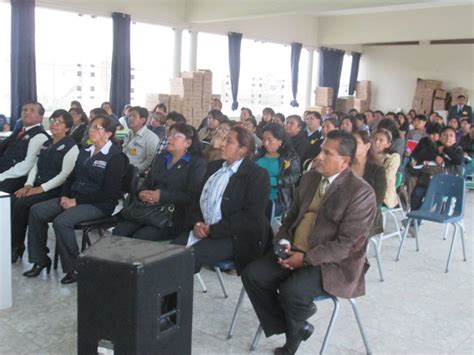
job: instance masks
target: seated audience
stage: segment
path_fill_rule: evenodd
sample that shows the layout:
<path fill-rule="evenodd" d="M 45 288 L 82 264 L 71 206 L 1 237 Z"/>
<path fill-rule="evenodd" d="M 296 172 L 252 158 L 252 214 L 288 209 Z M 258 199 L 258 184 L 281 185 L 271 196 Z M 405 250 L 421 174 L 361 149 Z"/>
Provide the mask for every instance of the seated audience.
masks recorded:
<path fill-rule="evenodd" d="M 77 281 L 76 265 L 79 253 L 74 226 L 80 222 L 110 216 L 113 212 L 121 195 L 121 188 L 128 164 L 128 158 L 112 141 L 117 126 L 115 121 L 108 116 L 99 115 L 92 119 L 89 128 L 89 137 L 92 142 L 92 146 L 81 149 L 73 171 L 63 185 L 60 197 L 38 203 L 31 207 L 28 222 L 28 247 L 29 261 L 34 264 L 31 270 L 24 273 L 24 277 L 37 277 L 45 267 L 49 273 L 51 266 L 51 260 L 48 256 L 47 239 L 48 223 L 52 221 L 63 271 L 66 275 L 60 282 L 64 284 L 72 283 Z"/>
<path fill-rule="evenodd" d="M 380 119 L 376 119 L 374 112 L 371 110 L 366 110 L 365 112 L 366 120 L 367 124 L 369 127 L 370 132 L 375 132 L 377 129 L 378 123 L 380 122 L 381 118 Z"/>
<path fill-rule="evenodd" d="M 119 119 L 119 129 L 127 129 L 129 128 L 128 123 L 128 113 L 132 105 L 128 104 L 126 104 L 123 109 L 122 114 L 122 115 Z"/>
<path fill-rule="evenodd" d="M 334 110 L 332 106 L 326 106 L 325 110 L 325 114 L 321 116 L 323 121 L 333 116 L 334 112 Z"/>
<path fill-rule="evenodd" d="M 252 115 L 249 119 L 243 122 L 239 122 L 238 124 L 247 130 L 253 135 L 255 142 L 256 150 L 255 154 L 259 151 L 262 146 L 262 141 L 256 134 L 257 124 L 256 120 Z"/>
<path fill-rule="evenodd" d="M 269 107 L 267 107 L 263 109 L 261 121 L 258 123 L 255 134 L 261 139 L 262 137 L 263 128 L 273 121 L 273 116 L 274 118 L 275 113 L 273 109 Z"/>
<path fill-rule="evenodd" d="M 358 111 L 357 110 L 353 108 L 354 109 L 350 109 L 348 112 L 348 116 L 349 115 L 353 117 L 355 117 L 358 113 Z"/>
<path fill-rule="evenodd" d="M 379 122 L 378 129 L 384 129 L 388 130 L 391 134 L 392 138 L 392 144 L 390 148 L 393 152 L 397 152 L 400 156 L 400 158 L 403 157 L 405 150 L 405 140 L 401 137 L 400 132 L 397 127 L 396 121 L 390 118 L 384 118 Z"/>
<path fill-rule="evenodd" d="M 0 190 L 11 194 L 24 186 L 29 172 L 36 162 L 37 156 L 40 151 L 42 145 L 50 138 L 41 125 L 44 113 L 44 108 L 40 103 L 34 102 L 26 102 L 22 108 L 21 116 L 23 124 L 23 128 L 16 130 L 7 138 L 0 142 Z"/>
<path fill-rule="evenodd" d="M 223 144 L 227 138 L 227 136 L 233 126 L 233 121 L 227 120 L 222 123 L 217 130 L 217 132 L 214 136 L 209 144 L 205 146 L 204 151 L 204 157 L 207 162 L 224 159 L 222 157 L 222 151 L 221 149 Z"/>
<path fill-rule="evenodd" d="M 471 176 L 474 172 L 472 168 L 472 161 L 474 158 L 474 126 L 470 126 L 470 132 L 462 137 L 459 143 L 460 147 L 463 149 L 464 155 L 464 160 L 465 176 Z"/>
<path fill-rule="evenodd" d="M 455 130 L 456 134 L 456 141 L 458 144 L 460 140 L 463 135 L 463 133 L 460 126 L 460 123 L 457 117 L 450 117 L 448 121 L 448 126 L 452 127 Z"/>
<path fill-rule="evenodd" d="M 413 109 L 411 109 L 408 113 L 407 117 L 410 127 L 410 129 L 413 129 L 413 124 L 415 119 L 417 115 L 416 111 Z"/>
<path fill-rule="evenodd" d="M 400 165 L 401 157 L 398 153 L 391 150 L 392 142 L 392 134 L 387 129 L 382 128 L 378 129 L 373 137 L 371 150 L 372 148 L 385 168 L 386 184 L 386 191 L 383 203 L 389 208 L 395 208 L 398 204 L 396 185 L 396 175 Z"/>
<path fill-rule="evenodd" d="M 466 104 L 466 97 L 463 95 L 459 95 L 457 98 L 457 105 L 450 106 L 448 113 L 448 117 L 456 117 L 459 119 L 463 117 L 467 117 L 472 124 L 472 107 L 467 105 Z"/>
<path fill-rule="evenodd" d="M 369 126 L 367 125 L 366 118 L 365 114 L 360 114 L 362 113 L 358 114 L 355 117 L 356 130 L 361 130 L 369 132 Z"/>
<path fill-rule="evenodd" d="M 104 109 L 100 108 L 95 108 L 90 111 L 89 117 L 89 121 L 91 121 L 96 117 L 101 115 L 108 116 L 107 112 Z M 78 145 L 81 147 L 89 146 L 93 143 L 92 142 L 89 138 L 89 130 L 87 129 L 84 133 L 84 135 L 80 144 Z"/>
<path fill-rule="evenodd" d="M 69 111 L 70 115 L 72 116 L 73 124 L 69 132 L 69 136 L 79 145 L 81 142 L 87 130 L 88 123 L 89 121 L 85 113 L 82 108 L 71 108 Z"/>
<path fill-rule="evenodd" d="M 348 133 L 351 133 L 357 130 L 357 125 L 356 120 L 353 115 L 349 115 L 342 118 L 342 119 L 339 126 L 340 130 L 344 131 Z"/>
<path fill-rule="evenodd" d="M 73 169 L 79 152 L 76 142 L 72 138 L 67 135 L 73 125 L 73 120 L 70 114 L 64 110 L 55 110 L 50 118 L 50 129 L 52 138 L 43 143 L 39 152 L 37 162 L 30 171 L 26 182 L 24 186 L 11 195 L 11 225 L 12 251 L 12 263 L 16 262 L 19 257 L 21 258 L 24 252 L 25 248 L 24 242 L 28 223 L 28 218 L 30 209 L 34 204 L 60 196 L 61 187 Z"/>
<path fill-rule="evenodd" d="M 233 127 L 222 147 L 224 160 L 209 162 L 200 198 L 193 201 L 190 223 L 193 230 L 189 233 L 183 233 L 174 243 L 193 246 L 195 258 L 195 272 L 199 272 L 202 265 L 211 266 L 220 261 L 234 259 L 238 274 L 250 262 L 262 255 L 267 244 L 270 228 L 265 212 L 269 197 L 270 187 L 268 173 L 251 160 L 255 147 L 252 135 L 242 127 Z"/>
<path fill-rule="evenodd" d="M 285 215 L 293 201 L 297 183 L 301 174 L 301 165 L 299 157 L 292 147 L 290 140 L 283 127 L 275 123 L 271 123 L 266 126 L 263 131 L 263 145 L 261 151 L 256 159 L 256 163 L 267 171 L 270 178 L 270 187 L 271 185 L 270 198 L 275 202 L 275 216 Z"/>
<path fill-rule="evenodd" d="M 463 137 L 464 136 L 470 133 L 471 127 L 471 123 L 467 118 L 463 118 L 460 124 Z"/>
<path fill-rule="evenodd" d="M 201 129 L 198 133 L 199 139 L 203 142 L 210 143 L 213 137 L 216 133 L 217 129 L 224 120 L 224 117 L 221 111 L 215 110 L 213 110 L 208 113 L 208 126 Z"/>
<path fill-rule="evenodd" d="M 285 117 L 282 113 L 276 113 L 273 118 L 273 122 L 277 123 L 283 126 L 285 126 L 286 122 Z"/>
<path fill-rule="evenodd" d="M 296 115 L 290 115 L 287 119 L 285 128 L 286 132 L 290 138 L 291 143 L 294 149 L 298 155 L 302 164 L 304 161 L 305 155 L 310 146 L 307 136 L 304 130 L 304 125 L 303 121 L 300 116 Z"/>
<path fill-rule="evenodd" d="M 146 123 L 148 116 L 148 109 L 134 105 L 129 111 L 128 116 L 128 122 L 130 130 L 128 134 L 125 138 L 122 145 L 122 149 L 129 159 L 130 164 L 134 165 L 138 170 L 140 175 L 143 175 L 149 168 L 155 156 L 159 140 L 158 136 L 151 131 L 146 127 Z"/>
<path fill-rule="evenodd" d="M 186 120 L 184 116 L 177 112 L 173 111 L 169 113 L 168 113 L 166 117 L 166 120 L 165 127 L 167 134 L 171 126 L 177 123 L 186 123 Z M 158 146 L 157 150 L 157 154 L 159 154 L 165 151 L 166 151 L 168 143 L 168 139 L 166 136 L 165 139 L 161 140 Z"/>
<path fill-rule="evenodd" d="M 313 166 L 312 162 L 315 157 L 320 153 L 322 144 L 324 141 L 325 137 L 327 137 L 328 133 L 336 129 L 337 131 L 339 123 L 335 117 L 330 117 L 323 122 L 322 129 L 322 137 L 318 140 L 311 144 L 307 151 L 303 160 L 303 171 L 311 170 Z"/>
<path fill-rule="evenodd" d="M 0 131 L 7 132 L 10 130 L 10 126 L 8 120 L 5 115 L 1 114 L 0 115 Z"/>
<path fill-rule="evenodd" d="M 426 193 L 431 177 L 435 174 L 442 173 L 460 176 L 464 159 L 464 154 L 462 149 L 456 142 L 456 132 L 452 127 L 448 126 L 442 129 L 440 139 L 436 151 L 436 155 L 434 159 L 435 165 L 433 169 L 426 169 L 422 171 L 417 181 L 416 187 L 411 195 L 411 209 L 414 210 L 421 208 L 423 199 Z"/>
<path fill-rule="evenodd" d="M 406 136 L 407 146 L 405 155 L 409 157 L 412 152 L 410 141 L 414 142 L 415 144 L 419 142 L 421 138 L 426 137 L 426 132 L 425 132 L 427 121 L 427 120 L 426 116 L 422 115 L 417 115 L 414 120 L 413 123 L 413 129 L 409 130 Z"/>
<path fill-rule="evenodd" d="M 309 111 L 305 114 L 304 118 L 306 125 L 305 132 L 306 130 L 307 137 L 310 144 L 315 144 L 317 140 L 321 139 L 322 135 L 322 119 L 320 113 L 316 111 Z"/>
<path fill-rule="evenodd" d="M 82 109 L 82 104 L 78 101 L 77 100 L 73 100 L 72 102 L 71 100 L 70 106 L 70 110 L 74 108 L 78 108 Z"/>
<path fill-rule="evenodd" d="M 157 135 L 160 140 L 160 141 L 166 138 L 166 127 L 165 129 L 166 122 L 166 114 L 165 114 L 161 112 L 156 112 L 154 113 L 153 113 L 150 121 L 150 125 L 148 127 L 151 131 Z"/>
<path fill-rule="evenodd" d="M 209 110 L 210 111 L 215 110 L 222 111 L 222 103 L 220 99 L 218 98 L 212 98 L 210 103 Z M 204 128 L 207 127 L 208 123 L 208 116 L 206 115 L 201 122 L 197 130 L 200 131 L 204 126 Z"/>
<path fill-rule="evenodd" d="M 186 216 L 185 212 L 193 197 L 197 197 L 197 191 L 202 181 L 206 168 L 206 162 L 201 156 L 199 139 L 194 128 L 184 123 L 178 123 L 171 127 L 168 137 L 167 151 L 162 153 L 157 156 L 150 171 L 134 197 L 143 203 L 153 205 L 173 205 L 174 209 L 171 226 L 160 227 L 144 224 L 140 221 L 122 215 L 122 220 L 113 231 L 113 235 L 156 241 L 169 240 L 181 233 L 187 227 L 184 223 Z"/>
<path fill-rule="evenodd" d="M 242 273 L 242 281 L 265 334 L 268 337 L 274 334 L 286 334 L 286 344 L 276 349 L 274 354 L 295 354 L 301 342 L 312 335 L 314 328 L 307 320 L 317 311 L 312 299 L 328 293 L 337 297 L 352 298 L 365 294 L 364 275 L 368 268 L 366 253 L 369 232 L 375 216 L 377 207 L 373 189 L 364 181 L 353 174 L 350 168 L 356 152 L 356 140 L 349 134 L 342 131 L 335 131 L 329 133 L 316 160 L 316 171 L 308 172 L 302 177 L 295 200 L 276 237 L 277 243 L 282 243 L 286 256 L 276 256 L 274 252 L 270 252 L 248 265 Z"/>
<path fill-rule="evenodd" d="M 406 136 L 410 128 L 409 127 L 409 122 L 407 116 L 402 112 L 398 112 L 395 120 L 397 124 L 397 126 L 400 132 L 400 136 L 404 139 L 406 139 Z"/>
<path fill-rule="evenodd" d="M 371 149 L 371 138 L 368 132 L 359 130 L 353 133 L 354 136 L 357 142 L 357 148 L 354 162 L 351 167 L 353 172 L 356 176 L 362 177 L 374 190 L 377 204 L 377 214 L 369 236 L 370 237 L 383 232 L 383 219 L 381 211 L 385 196 L 387 187 L 387 180 L 385 174 L 385 169 L 379 159 L 379 158 L 374 149 Z"/>
<path fill-rule="evenodd" d="M 103 102 L 101 106 L 101 107 L 107 114 L 109 116 L 117 123 L 117 126 L 119 123 L 119 117 L 113 112 L 112 107 L 110 102 Z"/>
<path fill-rule="evenodd" d="M 253 113 L 252 112 L 249 108 L 243 107 L 241 109 L 240 117 L 240 121 L 243 122 L 247 120 L 251 117 L 253 117 Z"/>

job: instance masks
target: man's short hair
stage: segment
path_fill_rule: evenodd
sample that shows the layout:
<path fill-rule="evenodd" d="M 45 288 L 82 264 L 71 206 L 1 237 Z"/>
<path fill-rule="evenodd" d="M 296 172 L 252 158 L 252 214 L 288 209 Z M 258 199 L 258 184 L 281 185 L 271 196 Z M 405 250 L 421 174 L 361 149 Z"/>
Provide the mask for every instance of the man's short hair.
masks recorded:
<path fill-rule="evenodd" d="M 175 122 L 176 123 L 186 123 L 186 118 L 181 114 L 175 111 L 173 111 L 168 113 L 166 118 L 167 120 L 171 120 Z"/>
<path fill-rule="evenodd" d="M 287 121 L 291 119 L 292 120 L 296 121 L 298 125 L 299 128 L 302 128 L 304 124 L 303 120 L 302 120 L 301 116 L 297 115 L 291 115 L 287 117 Z"/>
<path fill-rule="evenodd" d="M 416 119 L 421 120 L 427 122 L 428 120 L 428 118 L 424 115 L 418 114 L 420 115 L 416 115 L 415 118 Z"/>
<path fill-rule="evenodd" d="M 22 107 L 28 104 L 38 105 L 38 113 L 40 116 L 44 116 L 45 110 L 42 104 L 39 102 L 31 100 L 27 101 L 22 105 Z"/>
<path fill-rule="evenodd" d="M 337 140 L 339 144 L 337 152 L 341 156 L 347 156 L 351 158 L 350 165 L 354 161 L 356 153 L 357 146 L 357 142 L 354 136 L 350 133 L 344 131 L 338 130 L 333 130 L 328 133 L 326 139 L 330 139 Z"/>
<path fill-rule="evenodd" d="M 426 134 L 430 135 L 431 134 L 440 134 L 443 128 L 440 124 L 435 122 L 436 123 L 431 123 L 426 129 Z"/>
<path fill-rule="evenodd" d="M 469 118 L 463 118 L 462 120 L 461 118 L 461 123 L 463 122 L 467 122 L 470 126 L 471 124 L 471 122 Z"/>
<path fill-rule="evenodd" d="M 130 111 L 134 111 L 138 113 L 140 118 L 144 118 L 147 119 L 149 114 L 147 109 L 143 107 L 138 106 L 134 106 L 129 109 L 129 113 Z"/>
<path fill-rule="evenodd" d="M 377 114 L 377 113 L 382 116 L 385 116 L 383 112 L 381 110 L 377 110 L 373 113 L 376 114 Z"/>
<path fill-rule="evenodd" d="M 316 117 L 315 118 L 319 119 L 321 121 L 322 119 L 321 114 L 319 112 L 315 111 L 307 111 L 306 114 L 306 116 L 312 115 Z"/>
<path fill-rule="evenodd" d="M 458 99 L 462 99 L 460 98 L 465 99 L 465 96 L 461 94 L 462 95 L 458 95 L 457 98 Z"/>

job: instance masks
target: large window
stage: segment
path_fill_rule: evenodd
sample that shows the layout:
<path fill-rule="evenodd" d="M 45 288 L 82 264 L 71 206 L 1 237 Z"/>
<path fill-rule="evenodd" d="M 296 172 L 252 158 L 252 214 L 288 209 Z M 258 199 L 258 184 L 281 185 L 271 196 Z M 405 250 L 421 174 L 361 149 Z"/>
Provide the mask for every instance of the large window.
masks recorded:
<path fill-rule="evenodd" d="M 131 52 L 132 84 L 131 103 L 134 105 L 146 106 L 147 95 L 160 93 L 167 94 L 170 90 L 170 84 L 169 79 L 171 78 L 173 58 L 174 34 L 172 28 L 168 27 L 139 23 L 133 23 L 131 26 Z"/>
<path fill-rule="evenodd" d="M 349 87 L 350 77 L 352 62 L 352 55 L 350 54 L 345 54 L 344 56 L 341 75 L 338 97 L 344 96 L 348 96 L 348 91 Z"/>
<path fill-rule="evenodd" d="M 10 59 L 10 53 L 11 49 L 10 45 L 11 41 L 11 7 L 10 3 L 0 2 L 0 79 L 0 114 L 10 117 L 11 111 L 10 107 L 11 103 L 11 95 L 10 78 L 11 74 Z"/>
<path fill-rule="evenodd" d="M 47 114 L 58 108 L 68 109 L 71 100 L 79 100 L 86 111 L 99 106 L 104 101 L 109 101 L 112 46 L 112 19 L 42 8 L 36 8 L 36 50 L 38 99 L 45 107 Z"/>

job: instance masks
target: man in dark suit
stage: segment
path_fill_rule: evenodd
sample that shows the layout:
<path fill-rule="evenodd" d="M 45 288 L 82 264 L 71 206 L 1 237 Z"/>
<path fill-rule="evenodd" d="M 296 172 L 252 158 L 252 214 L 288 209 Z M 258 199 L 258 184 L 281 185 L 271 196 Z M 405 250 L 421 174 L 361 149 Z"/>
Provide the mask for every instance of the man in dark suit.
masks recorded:
<path fill-rule="evenodd" d="M 457 105 L 455 105 L 451 106 L 448 112 L 448 119 L 453 117 L 457 117 L 458 119 L 467 118 L 472 124 L 472 107 L 465 104 L 466 99 L 464 95 L 459 95 L 457 98 Z"/>
<path fill-rule="evenodd" d="M 375 218 L 377 206 L 373 189 L 364 181 L 353 174 L 350 167 L 355 155 L 356 141 L 351 134 L 339 131 L 331 131 L 327 136 L 315 161 L 316 170 L 303 175 L 295 200 L 276 237 L 276 243 L 284 245 L 288 258 L 279 258 L 273 253 L 269 253 L 247 266 L 242 273 L 242 280 L 245 288 L 267 337 L 276 334 L 286 333 L 286 342 L 284 346 L 276 349 L 275 354 L 294 354 L 302 340 L 307 340 L 315 328 L 306 320 L 317 311 L 313 303 L 313 298 L 326 293 L 339 297 L 348 298 L 358 297 L 365 293 L 364 275 L 368 267 L 365 256 L 370 228 Z"/>

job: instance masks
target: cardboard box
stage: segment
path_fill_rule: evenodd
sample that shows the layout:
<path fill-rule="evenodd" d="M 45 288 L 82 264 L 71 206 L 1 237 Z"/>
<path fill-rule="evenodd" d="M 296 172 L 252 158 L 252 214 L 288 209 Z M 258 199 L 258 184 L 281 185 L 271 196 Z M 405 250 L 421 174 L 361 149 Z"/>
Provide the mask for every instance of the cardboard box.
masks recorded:
<path fill-rule="evenodd" d="M 350 96 L 346 96 L 348 97 L 341 97 L 337 98 L 336 102 L 336 106 L 335 111 L 340 111 L 346 113 L 351 109 L 353 108 L 354 104 L 354 97 Z"/>
<path fill-rule="evenodd" d="M 315 102 L 316 106 L 332 106 L 333 94 L 334 91 L 332 87 L 316 87 L 315 92 Z"/>
<path fill-rule="evenodd" d="M 433 103 L 433 111 L 444 111 L 446 108 L 446 101 L 443 99 L 435 99 Z"/>
<path fill-rule="evenodd" d="M 170 80 L 170 93 L 173 95 L 178 95 L 183 96 L 188 95 L 192 95 L 193 91 L 193 79 L 191 78 L 173 78 L 171 79 Z"/>
<path fill-rule="evenodd" d="M 437 99 L 446 99 L 447 97 L 447 91 L 445 90 L 439 89 L 435 91 L 434 97 Z"/>
<path fill-rule="evenodd" d="M 357 110 L 360 113 L 362 113 L 368 110 L 368 105 L 366 100 L 355 98 L 353 108 Z"/>
<path fill-rule="evenodd" d="M 158 94 L 154 94 L 150 93 L 148 94 L 146 94 L 145 105 L 145 106 L 149 111 L 153 110 L 155 106 L 159 103 L 160 103 Z"/>
<path fill-rule="evenodd" d="M 326 107 L 328 106 L 319 106 L 315 105 L 317 106 L 310 106 L 305 109 L 305 111 L 314 111 L 318 112 L 322 115 L 325 115 L 326 113 Z"/>
<path fill-rule="evenodd" d="M 434 80 L 426 80 L 418 78 L 417 81 L 417 90 L 418 88 L 423 89 L 432 89 L 434 90 L 441 89 L 442 85 L 442 81 Z"/>

